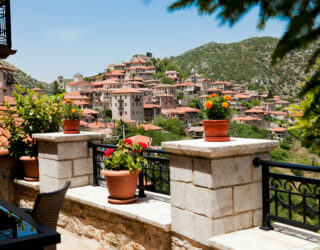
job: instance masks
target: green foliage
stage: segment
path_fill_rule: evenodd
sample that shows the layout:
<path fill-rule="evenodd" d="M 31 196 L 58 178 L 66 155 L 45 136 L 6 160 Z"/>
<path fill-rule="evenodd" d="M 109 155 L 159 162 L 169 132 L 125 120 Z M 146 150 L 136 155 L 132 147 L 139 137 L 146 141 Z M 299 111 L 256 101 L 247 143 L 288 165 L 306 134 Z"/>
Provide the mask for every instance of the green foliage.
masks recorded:
<path fill-rule="evenodd" d="M 62 121 L 61 104 L 62 96 L 56 96 L 36 95 L 34 91 L 30 91 L 29 89 L 25 89 L 18 85 L 15 92 L 13 93 L 16 103 L 15 110 L 11 109 L 8 103 L 6 103 L 7 109 L 1 118 L 2 126 L 11 136 L 9 139 L 9 146 L 8 148 L 11 156 L 18 158 L 23 155 L 28 156 L 37 156 L 37 146 L 31 138 L 32 134 L 37 133 L 56 132 L 58 131 Z"/>
<path fill-rule="evenodd" d="M 56 95 L 64 93 L 64 91 L 60 89 L 59 90 L 59 85 L 57 81 L 54 81 L 52 84 L 52 88 L 51 93 L 52 95 Z"/>
<path fill-rule="evenodd" d="M 300 130 L 299 138 L 301 142 L 301 145 L 312 150 L 316 152 L 320 155 L 320 103 L 315 102 L 314 98 L 316 97 L 316 93 L 311 92 L 306 95 L 306 99 L 299 104 L 301 105 L 289 105 L 292 107 L 292 111 L 300 116 L 295 117 L 296 122 L 294 126 L 290 127 L 289 130 L 294 130 L 292 129 Z M 320 85 L 316 88 L 320 89 Z M 312 107 L 312 109 L 309 108 Z"/>
<path fill-rule="evenodd" d="M 196 98 L 194 98 L 188 103 L 189 107 L 197 109 L 198 109 L 202 108 L 200 106 L 200 99 Z"/>
<path fill-rule="evenodd" d="M 288 156 L 288 154 L 287 150 L 283 149 L 279 147 L 276 148 L 276 149 L 270 152 L 270 154 L 271 160 L 276 161 L 285 161 Z"/>
<path fill-rule="evenodd" d="M 250 102 L 242 100 L 241 102 L 240 100 L 240 102 L 242 106 L 248 108 L 246 109 L 251 109 L 252 108 L 252 104 Z"/>
<path fill-rule="evenodd" d="M 143 165 L 147 164 L 147 160 L 141 155 L 147 146 L 145 143 L 139 143 L 138 145 L 134 145 L 130 139 L 119 140 L 119 146 L 117 149 L 113 150 L 109 148 L 104 153 L 106 158 L 104 163 L 105 169 L 110 170 L 129 170 L 132 174 L 136 171 L 141 171 L 143 166 Z"/>
<path fill-rule="evenodd" d="M 172 84 L 173 82 L 173 80 L 169 78 L 167 78 L 165 77 L 161 79 L 161 83 L 168 84 Z"/>
<path fill-rule="evenodd" d="M 185 131 L 183 122 L 182 122 L 177 118 L 171 118 L 169 119 L 162 116 L 158 116 L 153 120 L 153 124 L 157 126 L 162 127 L 163 129 L 179 136 L 186 136 Z"/>
<path fill-rule="evenodd" d="M 239 124 L 235 122 L 229 124 L 229 135 L 233 137 L 250 138 L 264 139 L 267 137 L 268 131 L 264 129 L 259 129 L 255 126 L 251 126 L 244 124 Z"/>

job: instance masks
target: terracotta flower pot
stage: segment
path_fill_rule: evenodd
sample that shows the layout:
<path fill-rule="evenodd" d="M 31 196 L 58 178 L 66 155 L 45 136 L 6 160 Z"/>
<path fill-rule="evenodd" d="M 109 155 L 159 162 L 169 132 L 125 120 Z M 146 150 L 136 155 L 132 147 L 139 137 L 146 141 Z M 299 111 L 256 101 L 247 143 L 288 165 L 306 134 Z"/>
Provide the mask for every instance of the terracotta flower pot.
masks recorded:
<path fill-rule="evenodd" d="M 38 181 L 39 179 L 39 169 L 38 158 L 36 157 L 23 156 L 18 159 L 21 161 L 22 161 L 24 169 L 25 175 L 27 175 L 23 178 L 28 181 Z"/>
<path fill-rule="evenodd" d="M 64 130 L 63 133 L 66 134 L 76 134 L 80 133 L 80 120 L 64 120 L 63 122 L 64 126 Z"/>
<path fill-rule="evenodd" d="M 132 174 L 128 171 L 130 170 L 111 171 L 107 170 L 103 170 L 102 169 L 101 174 L 105 176 L 106 181 L 108 190 L 110 195 L 108 198 L 108 202 L 110 203 L 123 204 L 134 202 L 137 198 L 135 194 L 139 172 L 137 171 Z"/>
<path fill-rule="evenodd" d="M 230 139 L 229 135 L 228 137 L 229 120 L 203 120 L 204 132 L 204 140 L 207 142 L 220 142 L 229 141 Z"/>

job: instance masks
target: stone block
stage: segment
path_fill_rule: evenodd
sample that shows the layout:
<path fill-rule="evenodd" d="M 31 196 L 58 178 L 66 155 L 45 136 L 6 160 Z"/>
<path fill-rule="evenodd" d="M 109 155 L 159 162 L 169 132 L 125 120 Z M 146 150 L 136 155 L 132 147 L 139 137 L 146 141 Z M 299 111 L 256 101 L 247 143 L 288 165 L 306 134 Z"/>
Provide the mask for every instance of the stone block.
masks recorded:
<path fill-rule="evenodd" d="M 212 194 L 213 194 L 212 201 L 212 213 L 211 218 L 218 218 L 223 216 L 230 215 L 233 213 L 233 204 L 232 189 L 230 186 L 229 188 L 225 188 L 213 191 Z"/>
<path fill-rule="evenodd" d="M 40 183 L 40 192 L 50 192 L 55 191 L 58 189 L 62 188 L 65 184 L 68 179 L 59 179 L 43 175 L 40 175 L 39 179 Z"/>
<path fill-rule="evenodd" d="M 181 156 L 175 155 L 171 155 L 170 162 L 170 178 L 171 180 L 187 182 L 192 182 L 193 180 L 193 175 L 192 158 Z"/>
<path fill-rule="evenodd" d="M 209 240 L 213 235 L 213 220 L 210 219 L 206 217 L 194 214 L 194 228 L 195 226 L 194 233 L 194 240 L 208 246 L 209 244 Z"/>
<path fill-rule="evenodd" d="M 212 161 L 209 159 L 194 158 L 193 160 L 194 172 L 194 180 L 193 180 L 195 185 L 205 187 L 211 188 L 215 185 L 213 185 L 212 168 Z"/>
<path fill-rule="evenodd" d="M 194 239 L 194 228 L 195 230 L 194 223 L 194 214 L 188 211 L 182 210 L 178 208 L 172 206 L 171 211 L 171 227 L 172 231 L 187 237 L 191 239 Z"/>
<path fill-rule="evenodd" d="M 262 224 L 262 209 L 257 210 L 253 211 L 253 226 L 261 226 Z"/>
<path fill-rule="evenodd" d="M 74 159 L 73 162 L 73 175 L 76 176 L 86 175 L 93 174 L 93 165 L 92 158 L 83 158 L 81 159 Z"/>
<path fill-rule="evenodd" d="M 46 159 L 57 159 L 58 149 L 57 143 L 55 142 L 42 141 L 38 141 L 38 157 L 40 157 Z"/>
<path fill-rule="evenodd" d="M 87 141 L 80 141 L 78 142 L 73 142 L 59 143 L 58 146 L 58 153 L 57 158 L 60 160 L 68 159 L 72 159 L 83 158 L 88 157 L 88 150 Z"/>
<path fill-rule="evenodd" d="M 257 183 L 248 184 L 234 187 L 234 211 L 235 213 L 262 208 L 262 186 L 261 182 L 257 182 Z"/>
<path fill-rule="evenodd" d="M 214 191 L 209 189 L 204 188 L 196 187 L 192 185 L 187 185 L 186 192 L 186 209 L 195 213 L 204 215 L 210 218 L 215 218 L 227 215 L 232 214 L 233 209 L 232 200 L 232 188 L 219 189 Z"/>
<path fill-rule="evenodd" d="M 213 235 L 211 236 L 215 236 L 228 233 L 235 231 L 252 227 L 252 212 L 246 212 L 248 213 L 244 213 L 233 216 L 230 216 L 214 220 L 213 221 Z"/>
<path fill-rule="evenodd" d="M 79 187 L 89 185 L 89 176 L 87 175 L 83 176 L 79 176 L 68 179 L 72 182 L 71 183 L 70 188 Z"/>
<path fill-rule="evenodd" d="M 247 183 L 251 182 L 252 178 L 252 156 L 240 156 L 242 157 L 227 158 L 223 159 L 213 160 L 212 165 L 213 187 L 214 188 L 229 186 L 233 186 L 234 185 Z"/>
<path fill-rule="evenodd" d="M 39 156 L 39 173 L 41 176 L 43 175 L 59 179 L 72 177 L 72 162 L 71 160 L 59 161 L 41 158 Z"/>
<path fill-rule="evenodd" d="M 170 182 L 171 198 L 171 203 L 172 205 L 182 209 L 185 209 L 186 203 L 186 184 L 181 182 L 172 181 Z"/>

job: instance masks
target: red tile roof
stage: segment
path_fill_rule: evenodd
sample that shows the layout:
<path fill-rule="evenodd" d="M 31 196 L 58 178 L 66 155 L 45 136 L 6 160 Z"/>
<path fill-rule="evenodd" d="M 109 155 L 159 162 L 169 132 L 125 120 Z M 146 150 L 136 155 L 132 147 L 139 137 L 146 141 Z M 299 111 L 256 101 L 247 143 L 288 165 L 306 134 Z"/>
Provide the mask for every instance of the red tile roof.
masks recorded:
<path fill-rule="evenodd" d="M 122 88 L 124 89 L 119 89 L 114 91 L 113 94 L 117 94 L 132 93 L 142 93 L 141 91 L 131 88 Z"/>
<path fill-rule="evenodd" d="M 160 105 L 150 104 L 144 104 L 144 108 L 146 109 L 151 108 L 160 108 Z"/>
<path fill-rule="evenodd" d="M 136 135 L 131 137 L 127 138 L 130 139 L 131 139 L 133 143 L 134 144 L 138 144 L 140 142 L 146 143 L 148 146 L 149 147 L 151 146 L 152 142 L 152 138 L 150 137 L 145 136 L 141 135 Z"/>
<path fill-rule="evenodd" d="M 232 121 L 261 121 L 263 120 L 255 117 L 247 116 L 237 116 L 239 117 L 234 117 L 233 116 Z"/>
<path fill-rule="evenodd" d="M 288 130 L 288 129 L 280 127 L 276 127 L 272 129 L 272 132 L 283 132 Z"/>
<path fill-rule="evenodd" d="M 138 125 L 137 128 L 145 128 L 143 129 L 147 131 L 150 130 L 155 130 L 153 131 L 158 130 L 162 130 L 162 128 L 154 125 L 152 124 L 140 124 L 142 125 Z"/>

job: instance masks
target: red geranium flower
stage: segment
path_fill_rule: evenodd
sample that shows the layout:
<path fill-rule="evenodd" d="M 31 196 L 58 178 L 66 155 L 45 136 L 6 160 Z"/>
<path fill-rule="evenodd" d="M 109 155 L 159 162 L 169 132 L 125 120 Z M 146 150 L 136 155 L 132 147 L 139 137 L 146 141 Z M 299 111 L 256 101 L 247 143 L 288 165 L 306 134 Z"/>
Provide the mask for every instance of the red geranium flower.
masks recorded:
<path fill-rule="evenodd" d="M 104 156 L 109 158 L 112 154 L 113 154 L 114 150 L 110 148 L 109 148 L 105 151 L 104 152 Z"/>
<path fill-rule="evenodd" d="M 132 145 L 132 140 L 130 139 L 124 139 L 124 141 L 123 141 L 125 144 Z"/>
<path fill-rule="evenodd" d="M 142 142 L 139 142 L 138 145 L 145 149 L 147 148 L 147 144 Z"/>

